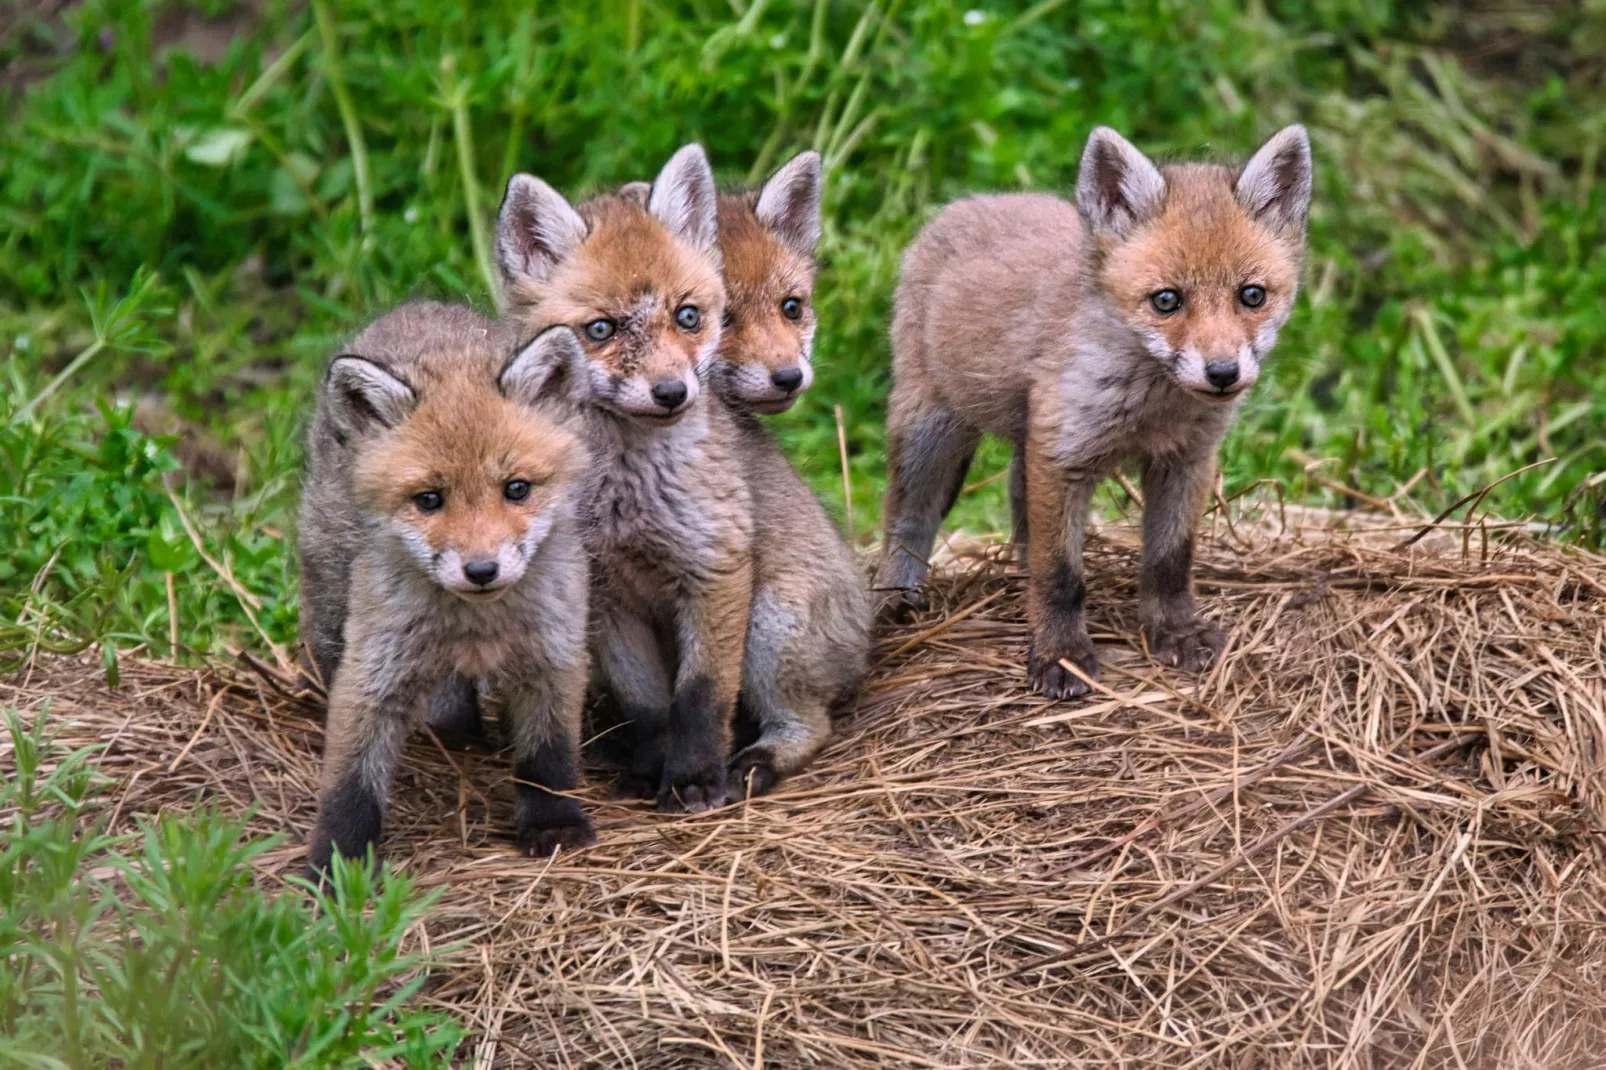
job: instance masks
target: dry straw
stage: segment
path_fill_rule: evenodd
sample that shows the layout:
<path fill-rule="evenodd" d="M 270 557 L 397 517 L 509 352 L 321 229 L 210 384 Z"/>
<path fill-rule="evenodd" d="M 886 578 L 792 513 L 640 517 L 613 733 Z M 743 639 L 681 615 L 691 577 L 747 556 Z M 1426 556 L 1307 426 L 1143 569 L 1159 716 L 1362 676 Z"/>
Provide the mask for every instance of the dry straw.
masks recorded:
<path fill-rule="evenodd" d="M 1503 530 L 1487 540 L 1437 534 L 1401 551 L 1402 532 L 1277 534 L 1241 522 L 1201 548 L 1200 594 L 1233 634 L 1223 663 L 1202 680 L 1160 670 L 1143 655 L 1135 626 L 1135 549 L 1126 529 L 1107 530 L 1089 550 L 1092 626 L 1106 657 L 1102 691 L 1078 703 L 1047 703 L 1024 688 L 1022 582 L 996 547 L 951 560 L 926 617 L 880 637 L 881 665 L 814 770 L 770 798 L 707 815 L 671 818 L 605 799 L 605 772 L 593 768 L 585 794 L 602 836 L 598 847 L 552 861 L 517 858 L 506 836 L 512 800 L 504 761 L 413 742 L 396 783 L 384 848 L 425 884 L 449 887 L 419 944 L 460 947 L 430 978 L 424 997 L 463 1016 L 479 1035 L 464 1065 L 582 1067 L 1496 1067 L 1580 1070 L 1606 1063 L 1606 561 Z M 265 882 L 299 870 L 313 809 L 321 726 L 317 703 L 288 696 L 272 670 L 199 672 L 134 661 L 113 693 L 87 664 L 41 661 L 29 681 L 0 679 L 0 702 L 35 711 L 49 698 L 68 743 L 106 743 L 114 823 L 215 798 L 294 840 L 266 860 Z"/>

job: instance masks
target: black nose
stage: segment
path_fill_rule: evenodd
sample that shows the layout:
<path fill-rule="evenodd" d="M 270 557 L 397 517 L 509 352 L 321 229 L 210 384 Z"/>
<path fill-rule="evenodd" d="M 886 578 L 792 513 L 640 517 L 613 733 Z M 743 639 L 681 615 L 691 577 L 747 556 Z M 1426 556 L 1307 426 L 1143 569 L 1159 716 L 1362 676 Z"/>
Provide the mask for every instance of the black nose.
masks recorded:
<path fill-rule="evenodd" d="M 678 379 L 663 379 L 652 386 L 651 393 L 653 400 L 662 407 L 669 410 L 673 410 L 684 402 L 688 392 L 685 383 Z"/>
<path fill-rule="evenodd" d="M 463 566 L 463 574 L 469 581 L 482 586 L 490 583 L 495 580 L 499 572 L 498 562 L 494 560 L 468 561 Z"/>
<path fill-rule="evenodd" d="M 1226 390 L 1239 380 L 1239 369 L 1237 361 L 1228 361 L 1209 361 L 1205 367 L 1205 376 L 1209 383 L 1219 390 Z"/>
<path fill-rule="evenodd" d="M 797 389 L 803 381 L 803 372 L 801 368 L 792 367 L 775 370 L 771 377 L 773 384 L 782 391 L 789 393 Z"/>

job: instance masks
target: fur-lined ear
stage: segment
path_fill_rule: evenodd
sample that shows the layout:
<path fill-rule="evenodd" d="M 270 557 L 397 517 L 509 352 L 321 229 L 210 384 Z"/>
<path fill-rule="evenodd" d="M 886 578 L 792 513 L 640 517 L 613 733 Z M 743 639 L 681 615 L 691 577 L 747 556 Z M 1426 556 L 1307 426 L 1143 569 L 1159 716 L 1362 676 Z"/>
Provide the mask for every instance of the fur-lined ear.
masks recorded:
<path fill-rule="evenodd" d="M 807 257 L 812 256 L 821 233 L 820 209 L 821 205 L 822 167 L 820 153 L 810 150 L 799 154 L 780 168 L 761 187 L 755 209 L 757 219 L 795 253 Z"/>
<path fill-rule="evenodd" d="M 1312 161 L 1308 135 L 1304 127 L 1296 124 L 1284 128 L 1265 143 L 1244 166 L 1236 182 L 1235 191 L 1240 202 L 1253 217 L 1266 219 L 1276 225 L 1303 229 L 1308 215 L 1312 185 Z"/>
<path fill-rule="evenodd" d="M 330 410 L 338 424 L 350 433 L 361 434 L 379 428 L 394 428 L 404 421 L 417 404 L 416 394 L 409 384 L 369 359 L 344 353 L 333 360 L 327 372 L 324 389 Z"/>
<path fill-rule="evenodd" d="M 516 174 L 510 179 L 499 213 L 496 241 L 497 256 L 505 287 L 521 281 L 542 281 L 549 277 L 554 267 L 585 239 L 587 229 L 583 219 L 562 195 L 540 179 L 527 174 Z"/>
<path fill-rule="evenodd" d="M 582 381 L 583 350 L 575 333 L 568 326 L 558 325 L 549 328 L 515 353 L 502 370 L 498 379 L 498 388 L 505 397 L 523 405 L 535 405 L 546 400 L 575 396 Z"/>
<path fill-rule="evenodd" d="M 648 211 L 676 236 L 694 247 L 717 256 L 717 215 L 715 181 L 706 155 L 700 144 L 685 145 L 671 157 L 652 184 L 648 200 Z"/>
<path fill-rule="evenodd" d="M 645 181 L 632 181 L 621 186 L 617 192 L 617 196 L 636 203 L 643 208 L 647 207 L 653 184 Z"/>
<path fill-rule="evenodd" d="M 1159 169 L 1142 153 L 1113 129 L 1098 126 L 1090 135 L 1080 162 L 1076 195 L 1077 203 L 1094 232 L 1125 233 L 1134 226 L 1152 217 L 1162 204 L 1166 191 L 1165 181 Z"/>

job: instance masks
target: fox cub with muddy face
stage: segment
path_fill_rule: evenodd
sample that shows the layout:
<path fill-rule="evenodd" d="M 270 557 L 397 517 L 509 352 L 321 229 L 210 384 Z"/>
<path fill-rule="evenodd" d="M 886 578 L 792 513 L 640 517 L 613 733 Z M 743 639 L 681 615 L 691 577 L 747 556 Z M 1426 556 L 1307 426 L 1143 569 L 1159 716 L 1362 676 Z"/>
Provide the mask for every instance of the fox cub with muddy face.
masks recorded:
<path fill-rule="evenodd" d="M 582 531 L 592 558 L 592 647 L 594 681 L 627 723 L 631 757 L 617 787 L 621 794 L 651 796 L 663 810 L 705 809 L 725 802 L 731 721 L 739 688 L 752 594 L 752 502 L 742 471 L 735 418 L 707 392 L 727 302 L 719 255 L 714 181 L 703 149 L 690 144 L 671 157 L 643 199 L 626 194 L 602 195 L 576 206 L 532 175 L 514 175 L 500 210 L 497 241 L 505 315 L 526 335 L 566 324 L 583 342 L 581 420 L 594 463 L 582 497 Z"/>
<path fill-rule="evenodd" d="M 714 377 L 716 393 L 737 412 L 744 471 L 754 506 L 754 588 L 737 722 L 739 749 L 731 762 L 733 795 L 763 795 L 781 778 L 803 770 L 829 737 L 831 709 L 856 693 L 868 668 L 870 602 L 853 556 L 810 489 L 754 414 L 785 412 L 812 383 L 814 253 L 820 234 L 821 161 L 812 150 L 790 160 L 755 192 L 719 196 L 719 240 L 730 304 Z"/>
<path fill-rule="evenodd" d="M 580 344 L 565 328 L 545 333 L 517 352 L 513 333 L 466 308 L 419 302 L 402 306 L 368 326 L 329 366 L 314 416 L 300 522 L 303 634 L 330 689 L 320 808 L 308 855 L 312 870 L 323 871 L 333 853 L 358 857 L 378 839 L 392 772 L 405 736 L 423 712 L 424 700 L 450 674 L 486 679 L 505 699 L 503 716 L 517 780 L 516 831 L 520 848 L 533 855 L 594 840 L 591 823 L 566 791 L 579 787 L 580 720 L 587 678 L 585 625 L 589 573 L 575 515 L 588 454 L 569 422 Z"/>
<path fill-rule="evenodd" d="M 1213 482 L 1217 447 L 1292 310 L 1300 275 L 1311 186 L 1311 157 L 1306 132 L 1296 125 L 1279 132 L 1240 169 L 1194 163 L 1159 168 L 1111 129 L 1095 129 L 1082 156 L 1074 206 L 1050 195 L 980 196 L 949 206 L 925 228 L 904 258 L 892 330 L 894 384 L 889 405 L 889 478 L 884 546 L 876 584 L 890 613 L 924 604 L 919 592 L 937 528 L 958 494 L 981 433 L 999 435 L 1016 445 L 1009 481 L 1017 544 L 1024 544 L 1030 568 L 1031 682 L 1052 697 L 1074 697 L 1089 688 L 1063 661 L 1094 677 L 1098 661 L 1083 618 L 1082 534 L 1094 487 L 1126 459 L 1141 461 L 1144 508 L 1138 615 L 1150 650 L 1163 663 L 1202 670 L 1219 656 L 1225 637 L 1198 616 L 1191 577 L 1195 526 Z"/>

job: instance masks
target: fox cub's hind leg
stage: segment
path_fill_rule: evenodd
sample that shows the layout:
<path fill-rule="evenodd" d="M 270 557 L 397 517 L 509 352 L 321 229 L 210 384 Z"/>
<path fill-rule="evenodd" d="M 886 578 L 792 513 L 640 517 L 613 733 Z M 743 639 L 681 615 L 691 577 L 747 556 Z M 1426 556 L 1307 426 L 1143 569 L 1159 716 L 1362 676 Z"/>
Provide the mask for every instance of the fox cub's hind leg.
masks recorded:
<path fill-rule="evenodd" d="M 614 786 L 614 795 L 621 798 L 654 798 L 662 774 L 664 739 L 672 693 L 668 653 L 650 624 L 637 615 L 614 607 L 597 605 L 594 672 L 600 689 L 610 699 L 627 744 L 628 759 Z"/>
<path fill-rule="evenodd" d="M 1029 530 L 1027 506 L 1025 443 L 1016 443 L 1008 471 L 1008 493 L 1011 512 L 1012 527 L 1011 540 L 1015 550 L 1018 565 L 1023 568 L 1029 565 Z"/>
<path fill-rule="evenodd" d="M 847 650 L 830 649 L 818 621 L 799 621 L 797 614 L 762 590 L 754 601 L 746 648 L 738 722 L 758 734 L 731 759 L 728 788 L 732 801 L 769 792 L 780 779 L 802 770 L 830 737 L 830 726 L 829 699 L 808 675 L 822 676 L 842 671 L 827 662 L 854 660 Z M 800 648 L 789 659 L 787 647 L 795 642 Z M 798 630 L 811 628 L 812 634 L 798 634 Z"/>
<path fill-rule="evenodd" d="M 829 708 L 824 701 L 812 700 L 784 705 L 776 701 L 776 696 L 744 691 L 740 699 L 742 719 L 751 719 L 759 733 L 755 742 L 741 749 L 731 760 L 728 785 L 731 802 L 767 794 L 782 779 L 804 769 L 829 738 L 831 725 Z"/>
<path fill-rule="evenodd" d="M 326 695 L 331 692 L 344 649 L 344 627 L 347 610 L 345 594 L 346 576 L 317 566 L 312 560 L 302 563 L 300 634 Z"/>
<path fill-rule="evenodd" d="M 888 457 L 889 479 L 885 508 L 885 531 L 881 562 L 874 585 L 879 615 L 898 618 L 926 607 L 927 599 L 920 589 L 929 574 L 929 559 L 940 524 L 957 499 L 981 435 L 945 410 L 895 398 L 888 412 Z"/>
<path fill-rule="evenodd" d="M 1142 483 L 1145 506 L 1143 520 L 1143 553 L 1140 580 L 1140 622 L 1151 653 L 1161 663 L 1199 672 L 1213 664 L 1226 643 L 1224 634 L 1200 618 L 1193 594 L 1191 577 L 1195 530 L 1214 478 L 1214 455 L 1199 457 L 1169 457 L 1150 460 L 1144 467 Z"/>

